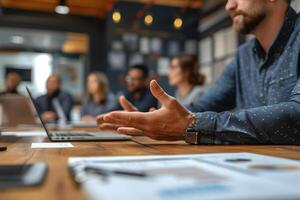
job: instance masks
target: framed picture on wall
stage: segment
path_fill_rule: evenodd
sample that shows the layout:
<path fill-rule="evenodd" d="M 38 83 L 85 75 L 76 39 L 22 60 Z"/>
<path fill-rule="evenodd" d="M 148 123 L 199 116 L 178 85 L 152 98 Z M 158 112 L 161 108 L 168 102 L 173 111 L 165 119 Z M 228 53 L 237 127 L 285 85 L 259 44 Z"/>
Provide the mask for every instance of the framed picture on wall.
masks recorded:
<path fill-rule="evenodd" d="M 151 52 L 154 53 L 160 54 L 162 51 L 163 46 L 162 44 L 162 40 L 160 38 L 156 37 L 154 38 L 152 38 L 151 43 Z"/>
<path fill-rule="evenodd" d="M 31 68 L 33 67 L 27 66 L 22 67 L 20 66 L 14 66 L 8 65 L 10 66 L 5 66 L 5 76 L 10 73 L 14 72 L 18 74 L 19 74 L 22 79 L 22 81 L 29 82 L 33 81 L 32 80 L 32 70 Z"/>
<path fill-rule="evenodd" d="M 126 49 L 132 51 L 137 51 L 139 46 L 139 36 L 137 34 L 133 33 L 127 33 L 123 34 L 123 41 Z"/>
<path fill-rule="evenodd" d="M 184 44 L 184 51 L 187 53 L 195 55 L 197 54 L 197 41 L 195 40 L 187 40 Z"/>
<path fill-rule="evenodd" d="M 143 54 L 149 54 L 150 52 L 150 42 L 149 38 L 145 37 L 142 37 L 140 40 L 140 52 Z"/>
<path fill-rule="evenodd" d="M 138 53 L 134 53 L 130 55 L 129 62 L 129 66 L 135 65 L 138 64 L 143 64 L 144 62 L 144 58 L 142 54 Z"/>
<path fill-rule="evenodd" d="M 82 63 L 75 59 L 65 58 L 61 58 L 57 60 L 57 64 L 54 65 L 53 71 L 61 76 L 62 84 L 63 88 L 68 91 L 79 100 L 83 93 L 84 81 L 84 71 Z"/>
<path fill-rule="evenodd" d="M 169 56 L 172 57 L 178 55 L 180 52 L 180 44 L 179 42 L 175 40 L 172 40 L 168 42 L 167 49 L 168 47 L 167 51 Z"/>
<path fill-rule="evenodd" d="M 158 59 L 157 68 L 157 74 L 161 76 L 167 76 L 168 74 L 170 62 L 170 59 L 166 57 L 163 57 Z"/>
<path fill-rule="evenodd" d="M 122 51 L 117 51 L 111 50 L 113 51 L 108 52 L 108 63 L 110 67 L 110 69 L 117 70 L 124 70 L 126 67 L 126 56 L 124 52 Z"/>

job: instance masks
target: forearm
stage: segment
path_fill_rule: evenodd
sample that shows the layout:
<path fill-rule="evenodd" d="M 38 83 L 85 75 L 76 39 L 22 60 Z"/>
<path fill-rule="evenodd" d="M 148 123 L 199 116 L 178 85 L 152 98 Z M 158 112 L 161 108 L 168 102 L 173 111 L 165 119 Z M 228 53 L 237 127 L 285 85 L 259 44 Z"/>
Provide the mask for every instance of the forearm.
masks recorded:
<path fill-rule="evenodd" d="M 196 113 L 196 124 L 195 129 L 201 133 L 202 140 L 205 143 L 206 138 L 213 140 L 212 143 L 245 144 L 287 144 L 300 145 L 300 103 L 296 101 L 292 101 L 270 106 L 261 107 L 238 111 L 239 112 L 221 112 L 223 113 L 210 112 Z"/>

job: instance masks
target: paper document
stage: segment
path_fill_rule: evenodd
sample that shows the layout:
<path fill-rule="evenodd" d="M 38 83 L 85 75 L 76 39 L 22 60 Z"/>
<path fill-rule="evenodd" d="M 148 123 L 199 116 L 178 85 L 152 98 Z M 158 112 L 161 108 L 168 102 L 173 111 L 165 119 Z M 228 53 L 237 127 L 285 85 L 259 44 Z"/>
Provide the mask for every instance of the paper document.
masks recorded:
<path fill-rule="evenodd" d="M 32 143 L 31 148 L 70 148 L 75 147 L 70 143 L 63 143 L 59 142 L 55 143 L 56 142 L 53 142 L 49 143 Z"/>
<path fill-rule="evenodd" d="M 82 128 L 87 127 L 97 127 L 97 125 L 96 121 L 91 122 L 77 121 L 75 122 L 71 122 L 71 126 L 74 127 L 79 127 L 77 128 L 84 127 Z"/>
<path fill-rule="evenodd" d="M 24 137 L 34 137 L 43 136 L 47 136 L 45 131 L 16 131 L 12 132 L 14 131 L 10 131 L 8 132 L 1 132 L 1 135 L 4 136 L 9 136 Z"/>
<path fill-rule="evenodd" d="M 79 183 L 88 196 L 89 200 L 107 200 L 111 199 L 138 200 L 172 200 L 200 200 L 233 200 L 237 199 L 241 200 L 245 199 L 300 199 L 300 192 L 299 187 L 300 181 L 300 162 L 292 160 L 247 153 L 230 153 L 226 154 L 212 154 L 190 155 L 166 156 L 138 156 L 116 157 L 77 157 L 69 159 L 69 165 L 74 175 L 74 179 Z"/>

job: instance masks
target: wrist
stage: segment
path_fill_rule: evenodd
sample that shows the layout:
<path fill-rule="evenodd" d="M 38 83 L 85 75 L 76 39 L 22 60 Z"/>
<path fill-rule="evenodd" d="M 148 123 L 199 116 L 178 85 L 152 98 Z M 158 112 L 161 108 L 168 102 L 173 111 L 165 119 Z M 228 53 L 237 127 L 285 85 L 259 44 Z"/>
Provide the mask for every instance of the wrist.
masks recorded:
<path fill-rule="evenodd" d="M 188 117 L 188 121 L 189 121 L 187 129 L 195 129 L 196 125 L 196 117 L 195 113 L 190 112 L 189 116 Z"/>
<path fill-rule="evenodd" d="M 188 120 L 187 126 L 186 126 L 183 134 L 182 135 L 182 139 L 185 140 L 186 140 L 187 134 L 189 132 L 193 132 L 195 131 L 196 123 L 196 115 L 193 113 L 191 111 L 187 117 L 187 122 Z"/>

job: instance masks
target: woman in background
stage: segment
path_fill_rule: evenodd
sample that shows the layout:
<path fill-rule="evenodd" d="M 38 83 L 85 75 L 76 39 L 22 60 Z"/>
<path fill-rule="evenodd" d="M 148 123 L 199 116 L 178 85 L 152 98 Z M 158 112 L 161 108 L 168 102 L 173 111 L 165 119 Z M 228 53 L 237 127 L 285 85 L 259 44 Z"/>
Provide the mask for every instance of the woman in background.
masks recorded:
<path fill-rule="evenodd" d="M 180 54 L 172 59 L 170 64 L 168 76 L 169 84 L 177 88 L 175 95 L 176 99 L 183 105 L 188 105 L 196 101 L 199 97 L 203 95 L 204 91 L 202 87 L 205 81 L 205 76 L 199 72 L 200 69 L 197 61 L 197 57 L 189 54 Z"/>
<path fill-rule="evenodd" d="M 117 106 L 117 103 L 116 99 L 113 94 L 109 93 L 109 85 L 107 77 L 103 73 L 99 72 L 94 72 L 90 73 L 87 79 L 87 91 L 88 95 L 87 99 L 82 106 L 81 111 L 81 121 L 95 121 L 97 116 L 101 114 L 115 110 Z"/>

